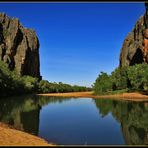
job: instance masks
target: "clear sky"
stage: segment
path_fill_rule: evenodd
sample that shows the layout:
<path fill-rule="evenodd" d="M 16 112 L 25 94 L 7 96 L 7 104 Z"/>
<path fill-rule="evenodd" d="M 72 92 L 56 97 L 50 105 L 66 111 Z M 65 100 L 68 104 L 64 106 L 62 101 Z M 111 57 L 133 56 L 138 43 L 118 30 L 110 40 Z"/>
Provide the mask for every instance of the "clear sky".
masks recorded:
<path fill-rule="evenodd" d="M 120 50 L 125 37 L 133 28 L 136 22 L 140 16 L 144 14 L 145 10 L 144 3 L 130 3 L 132 2 L 124 3 L 112 3 L 69 3 L 52 3 L 0 3 L 0 12 L 4 12 L 8 15 L 12 17 L 18 17 L 23 26 L 35 29 L 40 42 L 40 69 L 43 79 L 49 80 L 51 82 L 60 82 L 72 84 L 91 86 L 100 72 L 101 70 L 110 74 L 119 64 L 119 60 Z"/>

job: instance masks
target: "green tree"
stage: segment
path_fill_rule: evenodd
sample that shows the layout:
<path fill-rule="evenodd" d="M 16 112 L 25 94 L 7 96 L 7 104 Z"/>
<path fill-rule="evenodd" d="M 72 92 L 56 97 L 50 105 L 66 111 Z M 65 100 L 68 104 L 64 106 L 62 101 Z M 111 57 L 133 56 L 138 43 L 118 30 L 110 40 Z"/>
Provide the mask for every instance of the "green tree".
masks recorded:
<path fill-rule="evenodd" d="M 130 86 L 128 77 L 127 72 L 127 67 L 124 67 L 122 68 L 119 67 L 117 68 L 112 72 L 111 76 L 112 82 L 112 86 L 113 90 L 119 90 L 128 88 Z"/>
<path fill-rule="evenodd" d="M 39 88 L 38 90 L 40 93 L 44 93 L 49 92 L 49 82 L 46 80 L 42 80 L 39 82 L 39 86 L 38 84 Z"/>
<path fill-rule="evenodd" d="M 145 63 L 141 64 L 137 64 L 133 66 L 129 66 L 127 69 L 127 72 L 129 80 L 131 84 L 133 90 L 143 90 L 148 91 L 148 65 Z"/>
<path fill-rule="evenodd" d="M 101 72 L 96 80 L 94 84 L 94 90 L 95 94 L 102 94 L 108 92 L 112 90 L 112 88 L 111 75 L 110 77 L 107 73 Z"/>
<path fill-rule="evenodd" d="M 25 91 L 30 92 L 37 92 L 38 88 L 38 79 L 30 76 L 23 76 L 22 78 L 21 76 L 21 80 L 24 85 L 24 87 Z"/>

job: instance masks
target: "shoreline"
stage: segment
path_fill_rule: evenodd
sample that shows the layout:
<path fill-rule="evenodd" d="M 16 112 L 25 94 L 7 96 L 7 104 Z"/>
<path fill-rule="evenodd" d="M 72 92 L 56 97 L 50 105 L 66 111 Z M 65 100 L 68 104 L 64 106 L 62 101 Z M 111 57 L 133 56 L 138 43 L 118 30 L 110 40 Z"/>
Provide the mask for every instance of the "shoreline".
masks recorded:
<path fill-rule="evenodd" d="M 0 121 L 0 146 L 56 146 L 56 144 L 50 143 L 45 140 L 42 138 L 28 133 L 23 131 L 18 130 L 4 123 L 1 123 Z M 84 98 L 102 99 L 109 99 L 127 101 L 138 101 L 136 102 L 148 101 L 148 95 L 145 95 L 141 93 L 137 92 L 125 93 L 109 95 L 94 95 L 92 91 L 88 91 L 90 92 L 77 92 L 61 93 L 57 93 L 39 94 L 35 94 L 39 96 L 40 96 L 65 97 L 70 97 L 79 98 L 77 97 Z"/>
<path fill-rule="evenodd" d="M 55 144 L 49 143 L 45 140 L 44 139 L 34 135 L 27 133 L 26 132 L 14 129 L 13 127 L 8 125 L 4 123 L 1 123 L 0 121 L 0 146 L 55 146 Z"/>
<path fill-rule="evenodd" d="M 37 94 L 35 95 L 42 96 L 51 96 L 55 97 L 53 96 L 57 97 L 55 96 L 60 97 L 79 97 L 83 98 L 84 97 L 98 99 L 113 99 L 120 100 L 139 101 L 137 102 L 144 101 L 148 101 L 148 95 L 144 95 L 144 94 L 138 92 L 124 93 L 119 94 L 107 95 L 94 95 L 92 91 L 90 92 L 77 92 L 61 93 L 51 93 L 41 94 Z"/>

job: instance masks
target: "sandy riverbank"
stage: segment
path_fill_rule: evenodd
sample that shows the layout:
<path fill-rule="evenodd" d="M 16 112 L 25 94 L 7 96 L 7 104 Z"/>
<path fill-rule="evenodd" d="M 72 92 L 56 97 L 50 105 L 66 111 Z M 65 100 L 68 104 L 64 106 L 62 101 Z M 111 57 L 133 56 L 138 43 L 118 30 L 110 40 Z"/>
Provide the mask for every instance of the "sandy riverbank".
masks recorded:
<path fill-rule="evenodd" d="M 138 92 L 126 93 L 119 94 L 109 95 L 103 95 L 97 96 L 92 93 L 94 92 L 73 92 L 69 93 L 54 93 L 42 94 L 38 94 L 36 95 L 47 96 L 54 96 L 69 97 L 81 97 L 94 98 L 98 99 L 100 98 L 113 99 L 124 100 L 139 101 L 148 101 L 148 95 L 145 95 Z"/>
<path fill-rule="evenodd" d="M 2 123 L 0 123 L 0 146 L 53 146 L 53 144 L 49 144 L 44 140 L 43 139 L 33 135 L 20 131 L 19 131 L 15 129 L 10 128 L 9 126 Z"/>
<path fill-rule="evenodd" d="M 51 144 L 47 142 L 41 138 L 38 137 L 21 131 L 19 131 L 10 127 L 9 126 L 2 123 L 0 123 L 0 146 L 54 146 L 54 144 Z M 89 98 L 93 98 L 97 99 L 101 98 L 121 100 L 141 101 L 148 101 L 148 95 L 145 95 L 138 92 L 129 93 L 125 93 L 112 95 L 103 95 L 97 96 L 92 93 L 94 92 L 74 92 L 70 93 L 56 93 L 42 94 L 38 94 L 36 95 L 47 96 L 53 96 L 70 97 L 76 97 Z"/>

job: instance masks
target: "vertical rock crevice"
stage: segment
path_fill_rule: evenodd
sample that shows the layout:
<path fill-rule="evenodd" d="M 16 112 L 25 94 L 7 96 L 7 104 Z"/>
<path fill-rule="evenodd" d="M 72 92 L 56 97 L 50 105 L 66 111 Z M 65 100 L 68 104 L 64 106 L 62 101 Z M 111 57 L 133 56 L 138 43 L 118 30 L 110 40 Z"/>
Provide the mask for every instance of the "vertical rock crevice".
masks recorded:
<path fill-rule="evenodd" d="M 10 70 L 16 70 L 18 74 L 23 75 L 29 75 L 34 77 L 41 78 L 40 73 L 40 69 L 39 50 L 39 42 L 35 32 L 31 29 L 27 29 L 22 26 L 17 18 L 12 18 L 8 17 L 5 13 L 0 13 L 0 60 L 4 61 L 5 62 L 9 65 Z"/>

